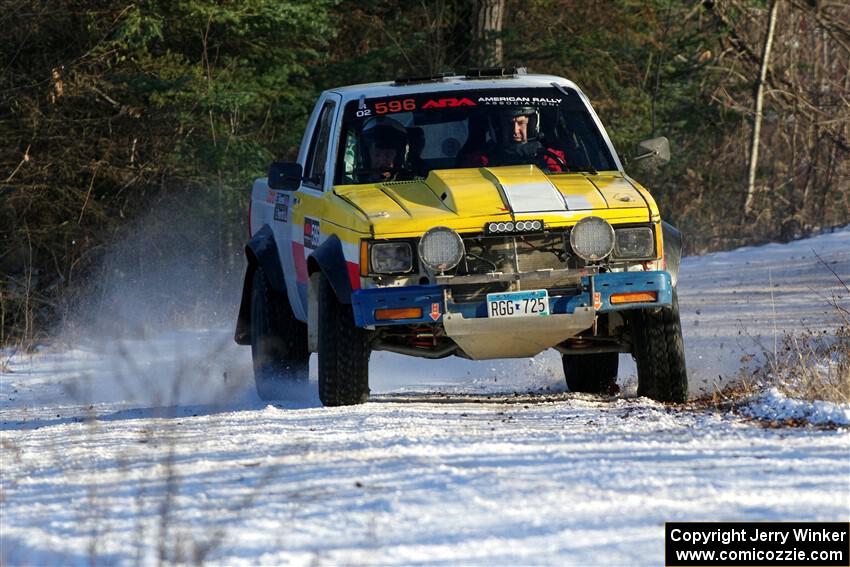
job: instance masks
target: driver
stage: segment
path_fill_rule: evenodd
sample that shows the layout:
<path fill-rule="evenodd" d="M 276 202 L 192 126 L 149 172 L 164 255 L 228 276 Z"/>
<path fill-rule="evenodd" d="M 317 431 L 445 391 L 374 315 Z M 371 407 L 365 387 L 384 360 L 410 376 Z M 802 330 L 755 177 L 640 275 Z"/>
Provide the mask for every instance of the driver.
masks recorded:
<path fill-rule="evenodd" d="M 498 112 L 491 134 L 495 141 L 480 151 L 472 151 L 461 158 L 461 165 L 467 167 L 475 167 L 528 164 L 539 164 L 551 172 L 562 172 L 564 167 L 551 155 L 553 154 L 565 162 L 565 155 L 563 151 L 545 147 L 538 139 L 540 116 L 534 107 L 518 107 Z"/>
<path fill-rule="evenodd" d="M 362 159 L 365 171 L 365 181 L 373 182 L 393 180 L 403 166 L 406 158 L 408 144 L 406 128 L 399 122 L 392 118 L 382 116 L 370 118 L 366 121 L 361 131 L 361 147 L 365 150 Z"/>

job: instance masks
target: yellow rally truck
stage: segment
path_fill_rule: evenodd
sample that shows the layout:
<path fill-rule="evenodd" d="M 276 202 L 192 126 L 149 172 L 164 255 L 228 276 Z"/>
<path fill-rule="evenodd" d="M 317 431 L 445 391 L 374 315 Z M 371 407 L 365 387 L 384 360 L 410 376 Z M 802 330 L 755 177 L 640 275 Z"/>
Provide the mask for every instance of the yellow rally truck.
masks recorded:
<path fill-rule="evenodd" d="M 369 395 L 368 366 L 371 351 L 380 350 L 433 359 L 455 355 L 471 359 L 530 357 L 550 347 L 561 352 L 567 385 L 571 391 L 603 393 L 615 391 L 619 353 L 632 353 L 638 370 L 638 393 L 663 402 L 683 402 L 687 396 L 687 378 L 676 292 L 676 276 L 681 254 L 681 234 L 662 220 L 651 193 L 626 174 L 602 124 L 584 94 L 571 81 L 555 76 L 526 74 L 522 69 L 483 69 L 460 75 L 438 75 L 332 89 L 322 93 L 310 118 L 296 163 L 273 162 L 267 178 L 254 181 L 249 214 L 250 239 L 245 248 L 248 265 L 236 327 L 235 342 L 251 346 L 257 391 L 262 399 L 285 398 L 292 385 L 307 381 L 309 353 L 318 353 L 318 395 L 325 406 L 365 403 Z M 636 158 L 659 164 L 669 160 L 669 144 L 661 138 L 643 142 Z"/>

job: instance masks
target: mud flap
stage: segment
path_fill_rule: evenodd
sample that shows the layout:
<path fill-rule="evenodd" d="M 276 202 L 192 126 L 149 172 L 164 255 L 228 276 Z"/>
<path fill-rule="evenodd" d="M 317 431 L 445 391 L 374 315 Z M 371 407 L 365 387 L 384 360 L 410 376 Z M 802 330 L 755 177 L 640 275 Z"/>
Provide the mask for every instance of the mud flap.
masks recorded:
<path fill-rule="evenodd" d="M 265 225 L 246 243 L 245 253 L 248 264 L 246 271 L 234 337 L 235 342 L 240 345 L 247 345 L 251 344 L 250 329 L 250 291 L 253 276 L 258 266 L 262 269 L 273 290 L 282 293 L 286 293 L 285 282 L 273 233 L 269 225 Z"/>
<path fill-rule="evenodd" d="M 319 324 L 319 287 L 322 274 L 319 270 L 310 275 L 308 293 L 307 333 L 308 339 L 307 343 L 309 352 L 318 352 L 318 346 L 319 334 L 318 330 Z"/>
<path fill-rule="evenodd" d="M 675 287 L 677 283 L 679 267 L 680 267 L 682 254 L 682 234 L 678 229 L 666 222 L 662 222 L 663 253 L 667 271 L 671 274 L 672 284 Z"/>

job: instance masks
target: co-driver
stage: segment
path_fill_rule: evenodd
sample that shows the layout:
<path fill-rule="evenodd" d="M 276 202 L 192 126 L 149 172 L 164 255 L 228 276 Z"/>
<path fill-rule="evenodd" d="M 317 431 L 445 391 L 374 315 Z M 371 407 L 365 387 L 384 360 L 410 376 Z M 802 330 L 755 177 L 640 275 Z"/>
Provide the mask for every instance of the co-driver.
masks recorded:
<path fill-rule="evenodd" d="M 364 172 L 361 181 L 370 182 L 393 181 L 404 165 L 408 148 L 407 132 L 403 125 L 395 119 L 384 116 L 371 118 L 365 122 L 361 132 L 361 147 L 364 151 L 362 160 Z"/>

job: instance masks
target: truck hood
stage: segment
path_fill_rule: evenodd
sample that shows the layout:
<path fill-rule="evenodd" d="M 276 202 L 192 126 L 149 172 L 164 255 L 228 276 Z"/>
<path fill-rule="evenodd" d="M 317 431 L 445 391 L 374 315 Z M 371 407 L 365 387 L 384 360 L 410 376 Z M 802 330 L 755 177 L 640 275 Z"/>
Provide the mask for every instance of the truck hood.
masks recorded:
<path fill-rule="evenodd" d="M 605 218 L 622 222 L 644 222 L 649 220 L 650 206 L 646 196 L 618 172 L 608 172 L 590 176 L 580 173 L 547 175 L 533 165 L 504 167 L 434 170 L 424 180 L 391 182 L 365 185 L 336 186 L 335 193 L 352 204 L 370 220 L 375 236 L 416 236 L 434 226 L 446 226 L 459 231 L 480 230 L 487 220 L 507 220 L 527 218 L 543 219 L 549 226 L 574 224 L 578 219 L 601 210 L 605 210 Z"/>

